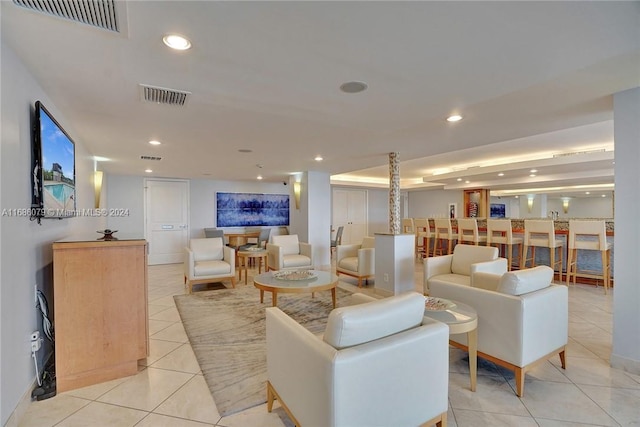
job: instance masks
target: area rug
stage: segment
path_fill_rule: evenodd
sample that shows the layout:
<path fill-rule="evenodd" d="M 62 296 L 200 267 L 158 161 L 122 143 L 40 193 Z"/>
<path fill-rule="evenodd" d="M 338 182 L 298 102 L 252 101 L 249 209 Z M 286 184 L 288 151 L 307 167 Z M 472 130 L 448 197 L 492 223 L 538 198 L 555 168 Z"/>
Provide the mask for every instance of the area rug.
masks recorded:
<path fill-rule="evenodd" d="M 266 354 L 265 309 L 271 305 L 271 293 L 265 293 L 265 303 L 259 303 L 259 290 L 250 285 L 246 286 L 239 285 L 237 289 L 230 289 L 196 292 L 191 295 L 182 295 L 174 297 L 185 329 L 196 357 L 213 397 L 220 415 L 225 416 L 266 402 Z M 309 294 L 278 294 L 278 307 L 314 334 L 324 331 L 327 318 L 332 308 L 331 293 L 327 291 L 315 293 L 315 299 Z M 337 292 L 338 306 L 347 305 L 351 293 L 338 287 Z"/>

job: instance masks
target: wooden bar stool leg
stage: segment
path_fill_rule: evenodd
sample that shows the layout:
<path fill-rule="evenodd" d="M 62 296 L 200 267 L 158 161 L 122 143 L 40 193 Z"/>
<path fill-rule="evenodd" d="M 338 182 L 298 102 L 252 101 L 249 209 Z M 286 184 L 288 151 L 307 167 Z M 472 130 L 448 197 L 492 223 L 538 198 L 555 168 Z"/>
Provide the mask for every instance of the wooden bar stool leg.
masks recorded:
<path fill-rule="evenodd" d="M 604 289 L 605 294 L 607 294 L 610 285 L 609 264 L 609 251 L 601 251 L 602 263 L 602 269 Z"/>

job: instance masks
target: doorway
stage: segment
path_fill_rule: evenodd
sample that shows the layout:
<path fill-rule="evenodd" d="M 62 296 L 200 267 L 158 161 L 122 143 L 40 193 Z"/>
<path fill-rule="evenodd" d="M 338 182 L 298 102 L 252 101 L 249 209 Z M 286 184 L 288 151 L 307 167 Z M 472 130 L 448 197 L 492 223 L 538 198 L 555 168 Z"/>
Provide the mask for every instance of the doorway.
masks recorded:
<path fill-rule="evenodd" d="M 182 180 L 145 179 L 145 237 L 148 243 L 148 265 L 179 263 L 184 261 L 184 251 L 189 239 L 189 181 Z"/>

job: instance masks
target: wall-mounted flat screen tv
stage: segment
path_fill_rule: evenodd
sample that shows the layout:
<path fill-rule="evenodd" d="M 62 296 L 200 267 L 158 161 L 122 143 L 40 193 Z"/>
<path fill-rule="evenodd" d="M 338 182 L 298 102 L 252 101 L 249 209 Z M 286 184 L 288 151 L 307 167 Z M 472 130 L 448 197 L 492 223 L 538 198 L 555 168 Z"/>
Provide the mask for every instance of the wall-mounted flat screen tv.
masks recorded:
<path fill-rule="evenodd" d="M 223 227 L 269 226 L 284 226 L 289 225 L 289 210 L 290 200 L 289 195 L 281 194 L 239 193 L 234 193 L 216 192 L 216 227 Z"/>
<path fill-rule="evenodd" d="M 504 204 L 491 203 L 490 206 L 490 217 L 493 218 L 505 218 L 506 212 L 506 205 Z"/>
<path fill-rule="evenodd" d="M 35 105 L 32 151 L 32 218 L 62 218 L 74 216 L 76 209 L 75 169 L 75 145 L 73 141 L 62 127 L 42 104 L 38 100 Z"/>

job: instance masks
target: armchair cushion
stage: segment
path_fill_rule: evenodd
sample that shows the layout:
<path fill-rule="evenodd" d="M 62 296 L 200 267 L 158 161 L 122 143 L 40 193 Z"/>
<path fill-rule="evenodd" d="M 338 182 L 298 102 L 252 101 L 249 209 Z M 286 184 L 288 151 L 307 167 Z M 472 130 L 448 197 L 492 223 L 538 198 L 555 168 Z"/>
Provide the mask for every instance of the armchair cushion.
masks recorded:
<path fill-rule="evenodd" d="M 213 260 L 211 261 L 200 261 L 195 263 L 194 268 L 194 277 L 220 275 L 227 274 L 231 274 L 231 265 L 227 262 L 219 260 Z"/>
<path fill-rule="evenodd" d="M 476 263 L 494 260 L 498 258 L 498 248 L 494 247 L 480 246 L 459 244 L 454 247 L 454 252 L 451 264 L 451 273 L 458 274 L 467 276 L 471 276 L 471 266 Z"/>
<path fill-rule="evenodd" d="M 358 345 L 394 334 L 419 326 L 422 322 L 424 314 L 424 297 L 418 293 L 410 292 L 393 297 L 348 307 L 338 308 L 332 311 L 329 316 L 323 340 L 336 349 L 341 349 Z"/>
<path fill-rule="evenodd" d="M 309 267 L 310 263 L 310 258 L 304 255 L 294 254 L 290 254 L 283 257 L 283 268 L 305 267 Z"/>
<path fill-rule="evenodd" d="M 278 235 L 273 237 L 273 244 L 280 246 L 282 249 L 282 255 L 296 255 L 300 253 L 300 249 L 298 237 L 297 235 Z"/>
<path fill-rule="evenodd" d="M 190 242 L 190 248 L 193 252 L 195 262 L 219 260 L 222 260 L 224 256 L 222 238 L 206 238 L 204 239 L 192 239 Z"/>
<path fill-rule="evenodd" d="M 506 273 L 502 275 L 496 290 L 499 292 L 511 295 L 521 295 L 527 293 L 536 291 L 550 286 L 553 279 L 553 269 L 547 266 L 539 266 L 533 268 L 510 272 Z"/>

